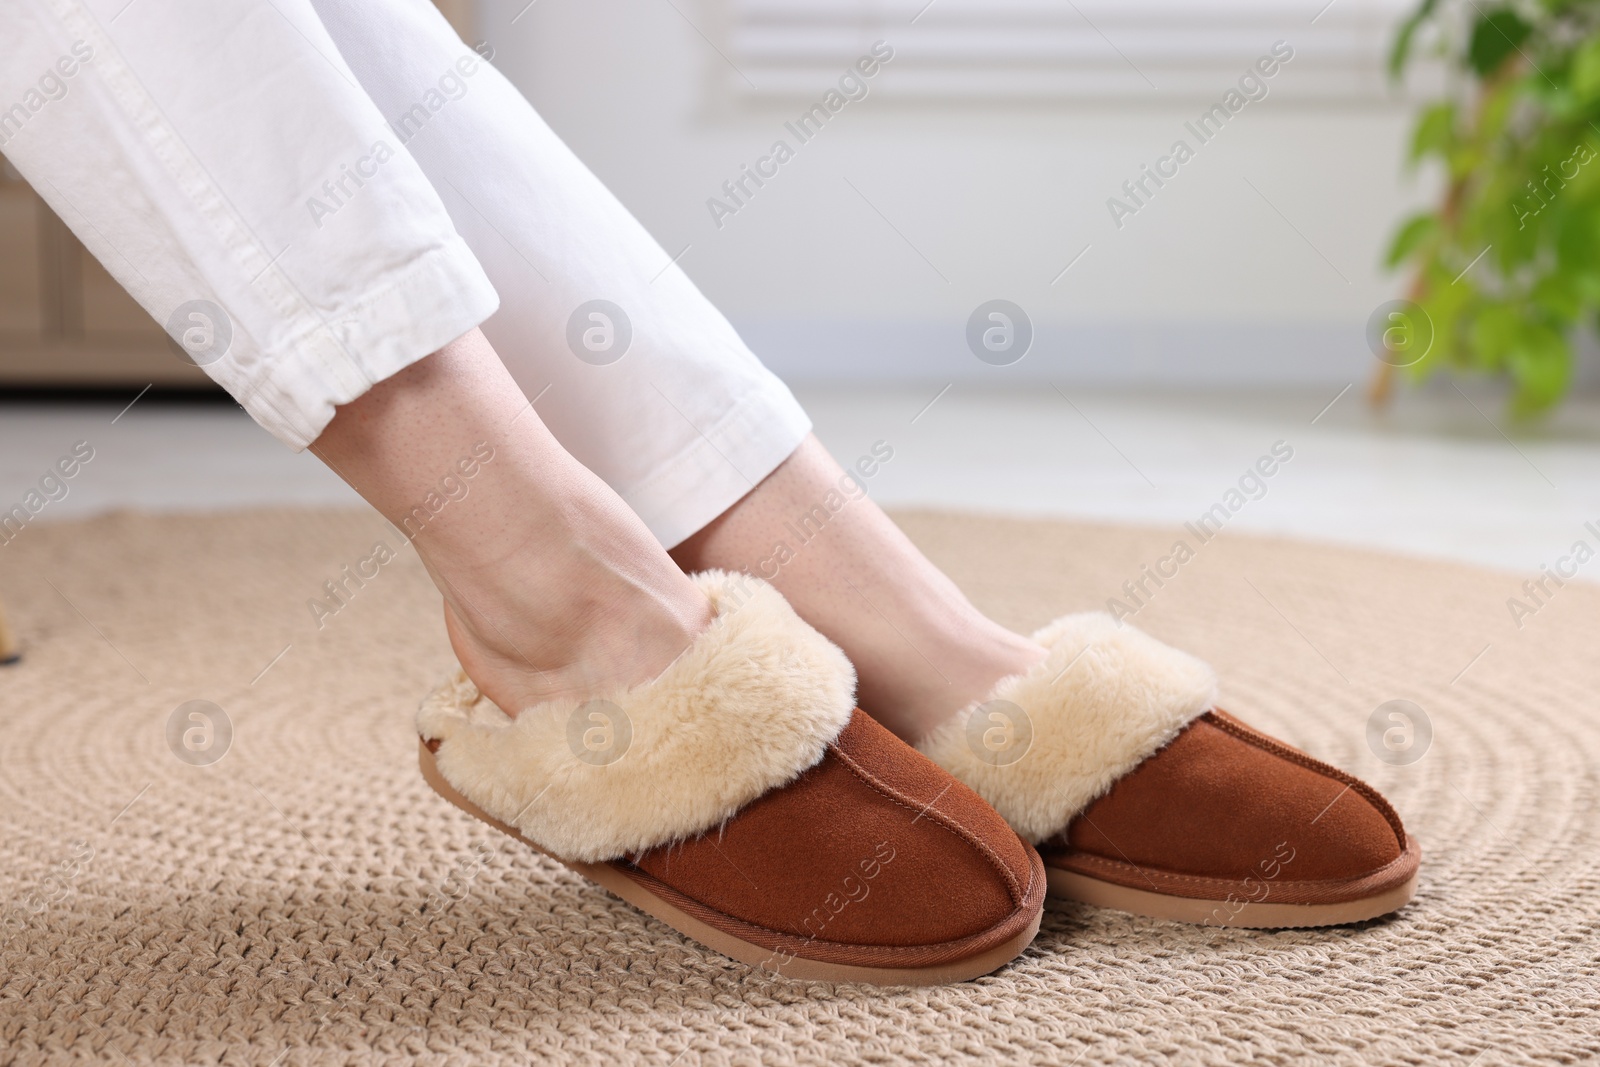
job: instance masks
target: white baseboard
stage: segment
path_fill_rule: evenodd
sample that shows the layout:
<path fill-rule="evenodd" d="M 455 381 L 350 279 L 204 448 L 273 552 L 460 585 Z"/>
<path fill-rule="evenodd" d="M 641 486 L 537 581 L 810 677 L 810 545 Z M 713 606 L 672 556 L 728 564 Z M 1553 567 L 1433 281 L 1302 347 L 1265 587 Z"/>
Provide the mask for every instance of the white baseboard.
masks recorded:
<path fill-rule="evenodd" d="M 1336 385 L 1367 377 L 1374 359 L 1365 349 L 1362 323 L 1297 322 L 1111 321 L 1035 322 L 1032 346 L 1020 361 L 1003 367 L 983 363 L 966 347 L 965 322 L 821 319 L 809 318 L 736 318 L 733 322 L 752 349 L 779 375 L 792 381 L 919 381 L 937 379 L 999 384 L 1049 381 L 1098 386 L 1251 386 L 1255 387 Z"/>
<path fill-rule="evenodd" d="M 796 382 L 973 381 L 996 385 L 1059 383 L 1114 388 L 1284 388 L 1338 386 L 1369 379 L 1376 363 L 1365 344 L 1365 319 L 1337 320 L 1110 320 L 1035 321 L 1032 347 L 1020 361 L 1000 368 L 980 361 L 966 346 L 965 321 L 734 316 L 733 323 L 756 354 L 781 377 Z M 1591 342 L 1580 344 L 1578 386 L 1600 383 L 1600 363 Z"/>

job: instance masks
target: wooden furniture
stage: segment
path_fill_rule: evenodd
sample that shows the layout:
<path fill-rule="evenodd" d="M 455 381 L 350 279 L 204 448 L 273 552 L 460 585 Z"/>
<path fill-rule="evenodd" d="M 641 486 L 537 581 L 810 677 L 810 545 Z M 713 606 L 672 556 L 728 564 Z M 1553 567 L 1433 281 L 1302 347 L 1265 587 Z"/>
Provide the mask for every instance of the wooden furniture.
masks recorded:
<path fill-rule="evenodd" d="M 0 170 L 0 386 L 110 387 L 155 385 L 203 388 L 212 387 L 202 371 L 175 356 L 163 331 L 74 237 L 66 225 L 7 163 Z"/>
<path fill-rule="evenodd" d="M 0 603 L 0 667 L 18 661 L 18 647 L 13 634 L 6 619 L 3 603 Z"/>

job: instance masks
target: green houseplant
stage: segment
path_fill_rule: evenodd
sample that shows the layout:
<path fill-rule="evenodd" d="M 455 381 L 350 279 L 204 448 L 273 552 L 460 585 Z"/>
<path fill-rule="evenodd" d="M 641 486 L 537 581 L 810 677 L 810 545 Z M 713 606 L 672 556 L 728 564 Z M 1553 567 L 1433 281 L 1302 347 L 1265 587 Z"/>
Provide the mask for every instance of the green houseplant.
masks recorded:
<path fill-rule="evenodd" d="M 1389 267 L 1407 266 L 1413 274 L 1409 297 L 1424 310 L 1433 330 L 1431 347 L 1405 372 L 1418 379 L 1446 369 L 1495 375 L 1510 380 L 1512 413 L 1535 416 L 1559 402 L 1571 384 L 1576 339 L 1600 312 L 1600 0 L 1537 0 L 1508 4 L 1424 0 L 1397 33 L 1389 71 L 1397 79 L 1428 42 L 1452 69 L 1452 92 L 1423 108 L 1414 126 L 1409 162 L 1438 159 L 1446 173 L 1445 191 L 1438 205 L 1401 223 L 1386 256 Z M 1395 369 L 1384 365 L 1372 393 L 1379 403 L 1390 394 Z"/>

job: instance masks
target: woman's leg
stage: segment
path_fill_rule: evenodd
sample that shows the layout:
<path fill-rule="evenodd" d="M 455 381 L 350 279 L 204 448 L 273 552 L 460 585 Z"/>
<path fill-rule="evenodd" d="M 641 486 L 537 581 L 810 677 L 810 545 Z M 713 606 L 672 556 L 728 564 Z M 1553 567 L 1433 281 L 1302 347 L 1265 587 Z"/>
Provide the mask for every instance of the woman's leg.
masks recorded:
<path fill-rule="evenodd" d="M 540 702 L 642 683 L 655 677 L 711 623 L 711 605 L 620 498 L 558 445 L 477 330 L 391 377 L 339 411 L 311 449 L 391 521 L 405 529 L 444 597 L 447 631 L 460 663 L 482 692 L 511 715 Z M 414 528 L 412 517 L 445 478 L 469 487 Z"/>
<path fill-rule="evenodd" d="M 673 260 L 546 124 L 510 82 L 459 39 L 428 0 L 311 0 L 362 88 L 390 121 L 393 139 L 421 168 L 438 191 L 456 226 L 504 299 L 482 329 L 563 448 L 612 487 L 665 546 L 674 545 L 713 519 L 779 465 L 809 432 L 810 422 L 785 386 L 761 364 Z"/>
<path fill-rule="evenodd" d="M 967 706 L 990 695 L 999 679 L 1026 671 L 1044 658 L 1045 649 L 987 619 L 911 542 L 867 495 L 859 495 L 835 511 L 826 511 L 825 499 L 839 500 L 845 473 L 815 437 L 810 435 L 782 465 L 714 521 L 671 551 L 674 559 L 687 570 L 711 568 L 742 570 L 768 578 L 804 618 L 841 647 L 858 668 L 860 706 L 903 738 L 915 742 Z M 815 514 L 820 505 L 830 517 L 801 545 L 793 532 L 801 518 Z"/>
<path fill-rule="evenodd" d="M 666 546 L 681 544 L 674 556 L 687 570 L 721 567 L 767 576 L 761 565 L 788 535 L 782 526 L 820 503 L 844 473 L 809 432 L 809 422 L 782 383 L 765 370 L 687 277 L 497 71 L 467 48 L 424 0 L 372 4 L 349 0 L 312 0 L 351 67 L 441 194 L 459 229 L 505 299 L 483 329 L 564 448 L 613 487 Z M 1043 650 L 984 618 L 869 499 L 851 503 L 773 579 L 803 617 L 846 651 L 858 668 L 862 707 L 903 737 L 914 739 L 991 690 L 998 679 L 1033 665 Z M 571 344 L 569 321 L 592 297 L 610 300 L 629 321 L 632 336 L 625 352 L 587 353 Z"/>
<path fill-rule="evenodd" d="M 558 445 L 475 326 L 496 308 L 497 294 L 400 135 L 353 77 L 309 0 L 259 0 L 221 5 L 193 0 L 134 6 L 105 21 L 79 1 L 26 0 L 0 40 L 0 97 L 26 101 L 0 125 L 5 153 L 139 302 L 185 342 L 184 350 L 268 429 L 294 447 L 309 444 L 388 517 L 413 534 L 409 516 L 460 463 L 482 463 L 478 445 L 494 454 L 465 496 L 432 515 L 414 543 L 443 591 L 451 640 L 473 679 L 509 712 L 545 699 L 654 678 L 710 621 L 708 604 L 626 505 Z"/>

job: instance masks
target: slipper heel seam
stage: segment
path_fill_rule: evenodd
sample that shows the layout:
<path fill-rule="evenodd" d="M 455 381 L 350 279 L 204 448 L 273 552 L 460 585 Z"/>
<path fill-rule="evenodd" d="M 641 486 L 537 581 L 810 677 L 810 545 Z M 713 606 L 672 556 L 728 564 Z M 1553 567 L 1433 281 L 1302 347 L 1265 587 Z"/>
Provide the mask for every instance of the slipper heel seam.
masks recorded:
<path fill-rule="evenodd" d="M 876 778 L 835 745 L 830 744 L 829 749 L 851 773 L 869 787 L 897 805 L 926 817 L 980 852 L 1005 881 L 1015 907 L 1020 907 L 1027 900 L 1027 889 L 1031 889 L 1031 870 L 1029 887 L 1023 888 L 1014 874 L 994 850 L 959 822 L 932 807 L 915 808 L 911 799 Z"/>

